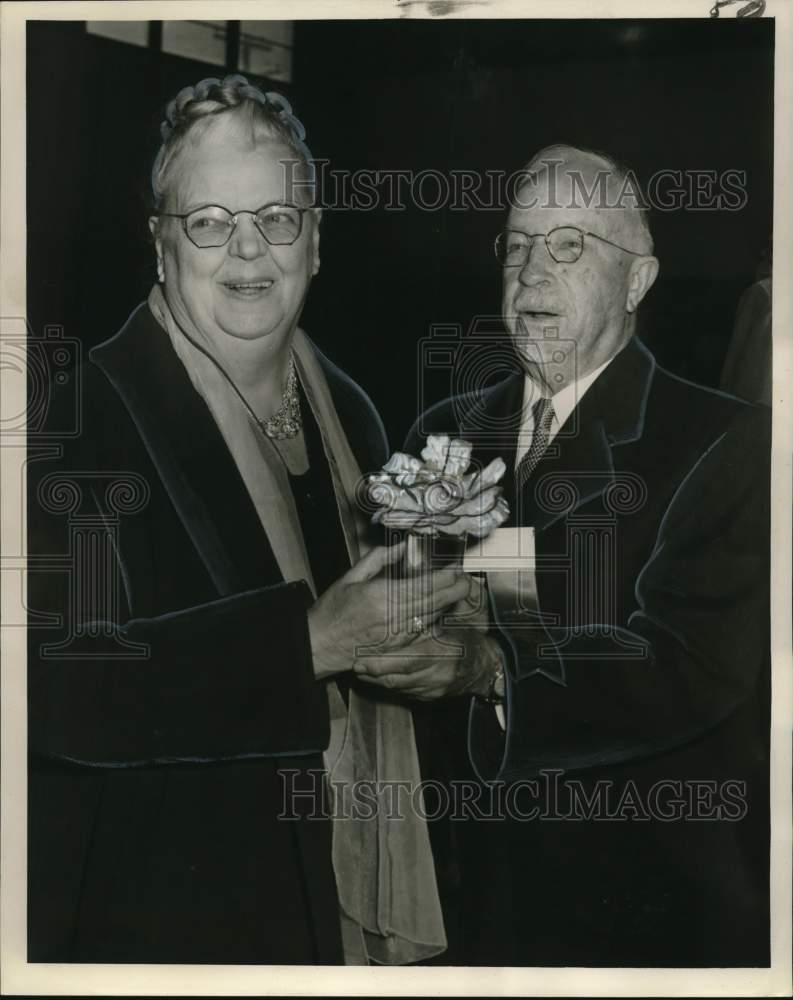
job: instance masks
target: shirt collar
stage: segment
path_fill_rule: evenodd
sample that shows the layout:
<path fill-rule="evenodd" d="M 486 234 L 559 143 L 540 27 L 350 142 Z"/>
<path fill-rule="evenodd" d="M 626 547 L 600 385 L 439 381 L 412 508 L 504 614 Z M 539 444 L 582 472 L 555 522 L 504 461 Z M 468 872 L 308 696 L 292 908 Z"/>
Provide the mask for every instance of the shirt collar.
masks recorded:
<path fill-rule="evenodd" d="M 554 413 L 558 427 L 562 427 L 567 419 L 596 379 L 614 358 L 610 358 L 597 368 L 578 379 L 569 383 L 551 397 Z M 530 376 L 526 375 L 526 382 L 524 392 L 524 399 L 537 399 L 539 395 L 547 395 L 547 390 L 539 386 Z"/>

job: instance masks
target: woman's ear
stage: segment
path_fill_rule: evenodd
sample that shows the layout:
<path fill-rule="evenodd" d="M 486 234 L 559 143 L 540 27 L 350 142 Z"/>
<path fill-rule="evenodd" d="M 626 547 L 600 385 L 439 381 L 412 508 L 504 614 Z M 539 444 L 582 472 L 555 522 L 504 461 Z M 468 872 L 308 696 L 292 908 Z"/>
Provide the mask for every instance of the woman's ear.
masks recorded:
<path fill-rule="evenodd" d="M 163 283 L 165 275 L 164 270 L 164 263 L 162 251 L 162 242 L 159 236 L 159 220 L 157 216 L 151 216 L 148 221 L 150 231 L 154 240 L 157 262 L 157 275 L 159 283 Z"/>
<path fill-rule="evenodd" d="M 322 209 L 311 209 L 314 219 L 312 238 L 312 251 L 313 255 L 312 268 L 312 276 L 317 274 L 320 268 L 320 257 L 319 253 L 320 233 L 320 226 L 322 215 Z"/>
<path fill-rule="evenodd" d="M 629 313 L 634 313 L 656 279 L 659 269 L 659 263 L 656 257 L 650 256 L 641 256 L 632 262 L 625 310 Z"/>

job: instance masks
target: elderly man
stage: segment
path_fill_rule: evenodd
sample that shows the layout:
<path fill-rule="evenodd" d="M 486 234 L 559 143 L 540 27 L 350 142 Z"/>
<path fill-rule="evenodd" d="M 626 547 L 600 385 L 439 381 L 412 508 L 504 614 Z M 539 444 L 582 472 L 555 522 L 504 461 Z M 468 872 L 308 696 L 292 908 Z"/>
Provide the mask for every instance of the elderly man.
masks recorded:
<path fill-rule="evenodd" d="M 768 963 L 768 824 L 767 820 L 769 460 L 769 412 L 664 372 L 635 335 L 636 311 L 659 272 L 651 236 L 630 175 L 601 153 L 553 145 L 532 158 L 495 249 L 503 270 L 503 314 L 521 370 L 495 386 L 441 403 L 420 418 L 404 449 L 417 455 L 427 433 L 451 433 L 474 442 L 474 457 L 483 464 L 500 454 L 507 464 L 506 493 L 513 513 L 501 536 L 517 542 L 514 573 L 490 571 L 490 631 L 470 638 L 463 660 L 390 665 L 387 659 L 359 663 L 360 675 L 422 701 L 430 722 L 425 775 L 437 774 L 441 758 L 449 778 L 467 777 L 460 751 L 464 739 L 477 776 L 497 783 L 491 800 L 502 819 L 453 823 L 435 831 L 439 855 L 454 854 L 446 919 L 459 962 L 533 965 L 742 966 Z M 465 691 L 476 692 L 465 728 L 460 720 Z M 493 663 L 496 646 L 503 652 L 504 677 Z"/>

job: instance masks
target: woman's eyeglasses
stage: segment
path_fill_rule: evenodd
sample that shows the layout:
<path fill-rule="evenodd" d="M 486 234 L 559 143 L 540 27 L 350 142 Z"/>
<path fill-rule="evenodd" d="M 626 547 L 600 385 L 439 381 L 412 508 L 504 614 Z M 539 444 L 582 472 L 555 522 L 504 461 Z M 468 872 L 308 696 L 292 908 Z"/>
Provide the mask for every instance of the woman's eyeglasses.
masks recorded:
<path fill-rule="evenodd" d="M 190 241 L 198 248 L 222 247 L 227 244 L 236 228 L 238 217 L 243 214 L 253 215 L 256 228 L 269 245 L 292 245 L 301 234 L 303 213 L 309 209 L 284 204 L 268 204 L 256 210 L 243 210 L 233 213 L 221 206 L 207 205 L 184 214 L 161 212 L 157 215 L 181 219 L 185 233 Z"/>
<path fill-rule="evenodd" d="M 499 263 L 506 267 L 518 266 L 523 267 L 528 261 L 534 240 L 539 237 L 543 237 L 549 254 L 553 260 L 559 263 L 575 263 L 583 253 L 585 236 L 590 236 L 625 252 L 639 256 L 644 254 L 624 247 L 594 233 L 572 226 L 555 227 L 547 233 L 528 234 L 523 231 L 505 230 L 496 237 L 494 250 Z"/>

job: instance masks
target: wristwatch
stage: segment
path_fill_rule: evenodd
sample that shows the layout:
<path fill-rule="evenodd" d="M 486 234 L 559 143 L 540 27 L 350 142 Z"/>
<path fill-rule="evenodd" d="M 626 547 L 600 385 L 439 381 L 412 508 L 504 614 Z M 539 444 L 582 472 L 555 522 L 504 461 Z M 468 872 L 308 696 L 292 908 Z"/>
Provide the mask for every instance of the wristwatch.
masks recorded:
<path fill-rule="evenodd" d="M 495 671 L 491 679 L 487 694 L 477 696 L 480 701 L 490 705 L 498 705 L 503 704 L 505 697 L 505 685 L 504 654 L 500 646 L 498 646 L 499 661 Z"/>

